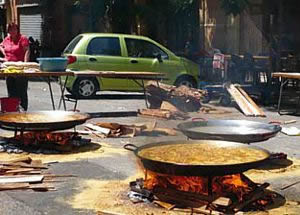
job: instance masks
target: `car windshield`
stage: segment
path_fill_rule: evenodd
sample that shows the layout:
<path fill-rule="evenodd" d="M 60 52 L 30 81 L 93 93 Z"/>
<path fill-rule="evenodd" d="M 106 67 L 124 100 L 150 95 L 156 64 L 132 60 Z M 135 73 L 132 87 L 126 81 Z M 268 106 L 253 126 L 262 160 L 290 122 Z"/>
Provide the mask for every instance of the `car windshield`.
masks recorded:
<path fill-rule="evenodd" d="M 155 58 L 159 55 L 161 55 L 162 59 L 166 60 L 167 58 L 168 60 L 168 56 L 162 49 L 155 45 L 147 41 L 138 39 L 125 38 L 128 55 L 130 57 L 138 57 L 151 58 Z"/>
<path fill-rule="evenodd" d="M 78 43 L 78 42 L 84 37 L 80 35 L 80 36 L 75 37 L 68 45 L 65 49 L 63 53 L 66 54 L 71 54 L 73 51 L 75 47 Z"/>

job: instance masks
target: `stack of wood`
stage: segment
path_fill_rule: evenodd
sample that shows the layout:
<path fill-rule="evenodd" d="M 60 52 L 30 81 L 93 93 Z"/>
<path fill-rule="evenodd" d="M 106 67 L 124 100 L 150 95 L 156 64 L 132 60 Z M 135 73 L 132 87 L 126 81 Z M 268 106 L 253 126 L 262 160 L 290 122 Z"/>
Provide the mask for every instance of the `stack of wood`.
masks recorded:
<path fill-rule="evenodd" d="M 36 191 L 53 191 L 55 190 L 54 186 L 48 183 L 54 182 L 52 178 L 59 177 L 63 177 L 63 176 L 51 174 L 44 172 L 47 168 L 42 162 L 41 160 L 33 160 L 29 157 L 22 158 L 8 161 L 0 161 L 0 191 L 9 190 L 23 190 L 30 189 Z"/>
<path fill-rule="evenodd" d="M 97 136 L 97 137 L 104 138 L 110 137 L 114 138 L 119 137 L 133 137 L 141 134 L 145 135 L 153 133 L 160 133 L 166 135 L 176 135 L 176 131 L 174 129 L 166 128 L 160 128 L 156 127 L 156 122 L 149 123 L 133 124 L 124 124 L 105 122 L 99 122 L 95 123 L 89 123 L 84 125 L 87 131 L 88 132 Z"/>
<path fill-rule="evenodd" d="M 151 109 L 159 109 L 163 101 L 167 101 L 173 105 L 181 111 L 186 112 L 191 112 L 198 111 L 201 106 L 201 99 L 206 95 L 206 91 L 201 90 L 187 87 L 188 86 L 182 86 L 178 87 L 161 83 L 157 84 L 156 82 L 149 82 L 146 87 L 148 97 L 148 101 Z"/>

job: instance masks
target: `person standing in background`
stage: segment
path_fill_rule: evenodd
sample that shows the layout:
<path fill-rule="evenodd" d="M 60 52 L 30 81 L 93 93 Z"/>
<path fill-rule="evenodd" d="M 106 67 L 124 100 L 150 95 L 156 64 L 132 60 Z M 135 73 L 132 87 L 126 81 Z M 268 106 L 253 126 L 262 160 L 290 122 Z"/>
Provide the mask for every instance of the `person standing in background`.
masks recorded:
<path fill-rule="evenodd" d="M 12 61 L 16 62 L 20 61 L 24 62 L 28 62 L 30 57 L 29 42 L 28 38 L 20 33 L 18 24 L 13 23 L 7 24 L 7 31 L 8 35 L 4 39 L 0 45 L 0 51 L 4 56 L 4 61 Z M 7 77 L 6 80 L 7 87 L 8 97 L 13 97 L 21 99 L 21 107 L 26 111 L 28 108 L 28 97 L 27 93 L 28 85 L 28 81 L 27 77 Z"/>

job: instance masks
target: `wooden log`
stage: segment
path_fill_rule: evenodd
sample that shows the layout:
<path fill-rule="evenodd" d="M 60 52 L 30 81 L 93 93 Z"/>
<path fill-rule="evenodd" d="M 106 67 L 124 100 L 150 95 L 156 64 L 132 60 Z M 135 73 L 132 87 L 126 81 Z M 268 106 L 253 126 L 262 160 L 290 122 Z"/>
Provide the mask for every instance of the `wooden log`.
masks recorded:
<path fill-rule="evenodd" d="M 36 170 L 33 168 L 21 168 L 19 169 L 9 170 L 5 172 L 5 175 L 10 174 L 26 173 Z"/>
<path fill-rule="evenodd" d="M 148 96 L 148 100 L 150 104 L 150 108 L 159 108 L 164 101 L 166 101 L 170 103 L 174 106 L 181 111 L 187 112 L 198 111 L 201 106 L 200 100 L 204 97 L 206 91 L 191 88 L 184 86 L 177 87 L 165 84 L 159 84 L 158 86 L 155 84 L 151 84 L 146 86 L 146 88 Z"/>
<path fill-rule="evenodd" d="M 31 163 L 32 161 L 33 160 L 29 157 L 21 157 L 23 158 L 14 159 L 6 161 L 6 163 L 13 163 L 11 164 L 21 162 L 27 163 Z"/>
<path fill-rule="evenodd" d="M 30 184 L 29 186 L 29 183 L 7 183 L 5 184 L 0 184 L 0 191 L 9 190 L 24 189 L 29 188 Z"/>
<path fill-rule="evenodd" d="M 180 191 L 173 189 L 169 188 L 155 187 L 153 190 L 153 194 L 161 201 L 163 201 L 171 204 L 175 204 L 176 206 L 180 206 L 196 208 L 200 207 L 209 203 L 213 201 L 216 197 L 212 196 L 205 195 L 198 193 L 193 193 L 184 191 Z"/>
<path fill-rule="evenodd" d="M 231 204 L 228 208 L 228 212 L 237 212 L 241 210 L 246 206 L 251 203 L 263 197 L 267 194 L 264 190 L 266 188 L 270 185 L 269 183 L 265 183 L 259 186 L 253 191 L 246 196 L 244 198 L 242 202 L 239 202 L 237 201 Z"/>
<path fill-rule="evenodd" d="M 171 112 L 167 110 L 153 109 L 139 109 L 138 112 L 139 114 L 153 117 L 157 117 L 166 119 L 170 119 L 171 117 Z"/>
<path fill-rule="evenodd" d="M 156 200 L 155 200 L 152 202 L 158 205 L 163 208 L 168 209 L 166 210 L 171 210 L 176 207 L 176 205 L 167 203 L 162 201 Z"/>

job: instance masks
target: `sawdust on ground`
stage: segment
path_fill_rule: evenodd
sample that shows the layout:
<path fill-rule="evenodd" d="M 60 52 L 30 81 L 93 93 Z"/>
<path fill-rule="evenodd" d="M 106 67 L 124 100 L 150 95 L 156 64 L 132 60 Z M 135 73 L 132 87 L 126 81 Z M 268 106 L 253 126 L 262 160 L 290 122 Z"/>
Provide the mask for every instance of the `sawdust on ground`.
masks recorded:
<path fill-rule="evenodd" d="M 284 166 L 280 167 L 280 165 L 275 169 L 255 169 L 247 171 L 246 174 L 252 180 L 256 182 L 267 181 L 265 180 L 272 179 L 282 177 L 287 177 L 291 175 L 291 176 L 300 175 L 300 160 L 294 159 L 290 159 L 290 160 L 292 163 L 292 165 L 288 166 Z"/>
<path fill-rule="evenodd" d="M 144 176 L 141 171 L 136 175 L 125 180 L 113 181 L 87 180 L 82 181 L 78 189 L 78 193 L 73 196 L 68 202 L 73 208 L 93 210 L 96 212 L 100 212 L 124 215 L 127 214 L 137 214 L 146 215 L 153 214 L 157 215 L 162 214 L 166 215 L 181 214 L 189 214 L 188 212 L 170 211 L 148 204 L 141 203 L 133 204 L 126 195 L 129 190 L 129 182 Z M 300 174 L 300 160 L 292 160 L 294 164 L 290 166 L 272 170 L 252 170 L 247 172 L 247 175 L 255 182 L 263 182 L 269 178 L 279 177 L 283 177 L 283 175 L 295 174 L 295 172 Z M 256 215 L 296 215 L 300 214 L 300 203 L 298 202 L 287 201 L 284 206 L 280 206 L 277 208 L 266 211 L 245 213 L 243 214 Z M 95 192 L 96 189 L 99 192 Z"/>
<path fill-rule="evenodd" d="M 143 177 L 143 173 L 138 173 L 138 174 L 129 178 L 125 180 L 119 181 L 116 180 L 112 181 L 88 180 L 83 180 L 78 188 L 78 193 L 70 199 L 67 203 L 76 209 L 82 209 L 93 210 L 97 213 L 102 214 L 108 213 L 106 214 L 135 215 L 157 215 L 161 214 L 168 215 L 176 215 L 187 214 L 186 212 L 170 211 L 155 206 L 151 204 L 141 203 L 132 203 L 127 196 L 129 189 L 129 182 L 133 181 L 137 178 Z"/>
<path fill-rule="evenodd" d="M 127 192 L 129 191 L 129 182 L 144 176 L 141 172 L 136 175 L 131 177 L 124 180 L 105 181 L 99 180 L 82 180 L 80 184 L 77 189 L 79 191 L 74 196 L 69 199 L 67 203 L 76 209 L 83 209 L 92 210 L 96 212 L 100 212 L 109 214 L 128 215 L 174 215 L 189 214 L 192 212 L 187 212 L 167 210 L 151 204 L 141 203 L 137 203 L 135 204 L 130 201 L 127 196 Z M 283 206 L 267 211 L 253 212 L 245 213 L 243 214 L 256 215 L 298 215 L 300 210 L 299 203 L 295 202 L 288 202 Z"/>
<path fill-rule="evenodd" d="M 93 142 L 93 146 L 91 148 L 81 147 L 77 150 L 70 153 L 54 154 L 39 154 L 29 153 L 13 154 L 9 154 L 5 152 L 1 153 L 0 154 L 0 161 L 8 161 L 13 159 L 17 159 L 26 156 L 28 156 L 35 160 L 42 160 L 43 163 L 52 162 L 70 162 L 78 160 L 87 159 L 89 159 L 101 157 L 109 157 L 113 155 L 115 156 L 118 154 L 123 155 L 129 152 L 125 149 L 113 147 L 107 143 L 103 143 Z"/>

